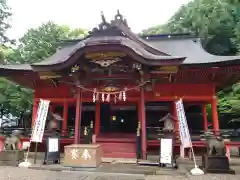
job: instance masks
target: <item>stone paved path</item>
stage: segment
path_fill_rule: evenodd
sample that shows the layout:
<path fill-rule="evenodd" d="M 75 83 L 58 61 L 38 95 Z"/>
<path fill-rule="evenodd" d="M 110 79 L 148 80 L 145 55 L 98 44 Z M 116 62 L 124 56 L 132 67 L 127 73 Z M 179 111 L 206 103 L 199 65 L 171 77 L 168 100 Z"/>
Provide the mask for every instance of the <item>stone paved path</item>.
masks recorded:
<path fill-rule="evenodd" d="M 93 172 L 61 172 L 42 170 L 35 170 L 23 168 L 9 167 L 2 167 L 1 165 L 0 170 L 0 180 L 145 180 L 144 175 L 139 175 L 121 174 L 107 173 Z"/>
<path fill-rule="evenodd" d="M 208 175 L 198 176 L 193 176 L 189 175 L 183 176 L 163 176 L 155 175 L 157 176 L 151 175 L 153 176 L 148 176 L 147 175 L 146 180 L 238 180 L 240 179 L 240 175 L 222 175 L 206 174 Z"/>
<path fill-rule="evenodd" d="M 9 167 L 5 167 L 1 166 L 0 171 L 0 180 L 145 180 L 143 179 L 150 180 L 204 180 L 238 180 L 240 179 L 240 175 L 210 175 L 210 174 L 202 176 L 197 176 L 183 175 L 179 176 L 175 175 L 151 175 L 144 177 L 143 175 L 139 175 L 135 174 L 134 175 L 124 174 L 103 173 L 97 172 L 60 172 L 41 170 L 34 170 L 23 168 Z"/>

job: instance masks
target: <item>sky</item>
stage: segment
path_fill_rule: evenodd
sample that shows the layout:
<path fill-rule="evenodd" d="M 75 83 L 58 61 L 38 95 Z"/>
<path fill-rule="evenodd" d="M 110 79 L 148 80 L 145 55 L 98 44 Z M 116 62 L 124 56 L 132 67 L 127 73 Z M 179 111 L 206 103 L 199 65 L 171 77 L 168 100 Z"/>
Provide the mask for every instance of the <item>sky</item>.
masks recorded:
<path fill-rule="evenodd" d="M 133 32 L 138 33 L 147 28 L 157 25 L 164 24 L 178 9 L 182 5 L 192 1 L 190 0 L 147 0 L 143 1 L 139 0 L 8 0 L 8 5 L 12 8 L 13 15 L 10 22 L 13 27 L 6 33 L 12 38 L 19 38 L 30 28 L 35 28 L 41 25 L 41 24 L 50 20 L 58 24 L 68 25 L 73 28 L 81 28 L 90 30 L 98 25 L 101 21 L 100 13 L 102 10 L 108 22 L 112 20 L 118 9 L 119 9 L 121 14 L 126 18 Z"/>

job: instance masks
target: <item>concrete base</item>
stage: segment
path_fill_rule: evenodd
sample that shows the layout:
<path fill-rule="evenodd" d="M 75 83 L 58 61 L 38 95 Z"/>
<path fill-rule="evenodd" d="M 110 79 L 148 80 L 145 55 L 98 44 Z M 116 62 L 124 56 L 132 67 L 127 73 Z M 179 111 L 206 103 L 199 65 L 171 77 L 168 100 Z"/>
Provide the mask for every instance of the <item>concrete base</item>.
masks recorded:
<path fill-rule="evenodd" d="M 13 166 L 18 166 L 20 161 L 23 161 L 24 157 L 24 151 L 20 150 L 5 150 L 1 152 L 0 153 L 0 165 L 4 165 L 4 166 L 8 165 Z"/>
<path fill-rule="evenodd" d="M 235 174 L 235 171 L 231 170 L 229 167 L 229 161 L 227 157 L 225 156 L 211 156 L 205 155 L 202 157 L 202 161 L 203 165 L 202 168 L 205 173 L 210 173 L 227 174 Z"/>

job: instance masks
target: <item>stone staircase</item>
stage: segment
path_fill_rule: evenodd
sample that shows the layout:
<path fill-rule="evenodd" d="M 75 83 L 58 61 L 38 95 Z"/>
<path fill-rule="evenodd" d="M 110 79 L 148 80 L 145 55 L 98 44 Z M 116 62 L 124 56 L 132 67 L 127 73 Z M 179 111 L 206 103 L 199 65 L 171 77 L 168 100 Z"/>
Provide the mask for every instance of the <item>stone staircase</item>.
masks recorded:
<path fill-rule="evenodd" d="M 136 143 L 132 142 L 101 142 L 100 144 L 102 145 L 103 157 L 106 158 L 136 158 Z"/>

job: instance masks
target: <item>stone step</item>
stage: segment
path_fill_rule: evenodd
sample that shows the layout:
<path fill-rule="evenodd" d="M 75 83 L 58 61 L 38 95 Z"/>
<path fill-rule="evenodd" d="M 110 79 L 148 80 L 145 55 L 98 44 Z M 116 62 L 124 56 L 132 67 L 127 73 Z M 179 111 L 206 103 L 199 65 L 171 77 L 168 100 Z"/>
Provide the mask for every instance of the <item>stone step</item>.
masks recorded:
<path fill-rule="evenodd" d="M 110 153 L 111 152 L 107 153 L 104 153 L 103 156 L 105 158 L 136 158 L 136 153 L 130 153 L 118 152 L 114 152 Z"/>

